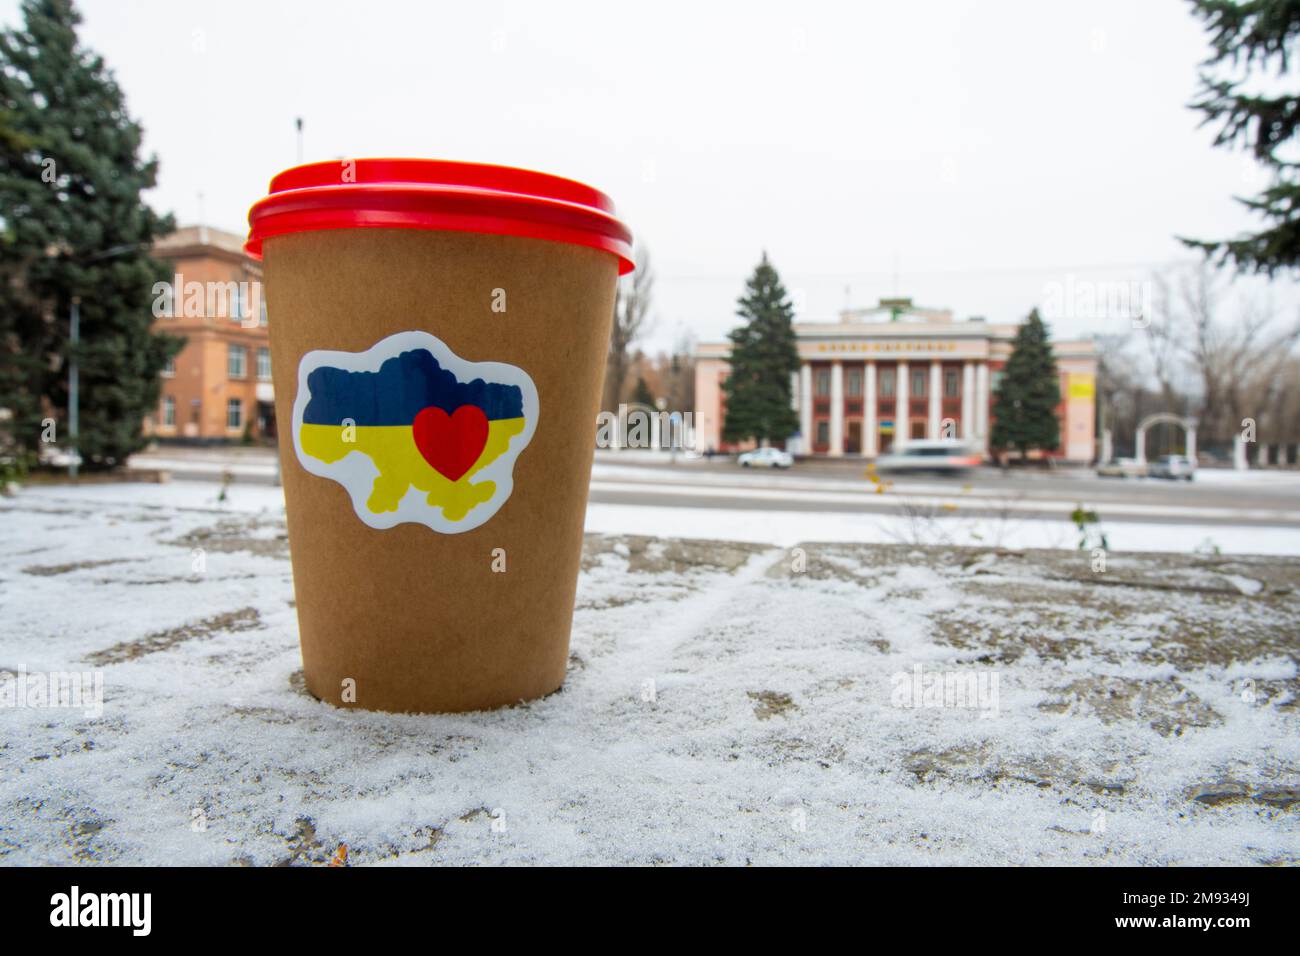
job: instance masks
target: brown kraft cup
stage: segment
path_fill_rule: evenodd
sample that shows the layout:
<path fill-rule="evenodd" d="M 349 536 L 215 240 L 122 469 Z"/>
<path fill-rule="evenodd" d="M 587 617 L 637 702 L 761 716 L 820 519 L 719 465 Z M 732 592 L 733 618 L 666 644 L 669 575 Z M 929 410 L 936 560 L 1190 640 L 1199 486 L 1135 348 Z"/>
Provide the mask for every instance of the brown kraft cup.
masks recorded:
<path fill-rule="evenodd" d="M 500 167 L 418 160 L 357 160 L 297 167 L 273 179 L 270 195 L 252 208 L 248 249 L 262 258 L 283 484 L 306 686 L 316 698 L 339 705 L 398 712 L 444 712 L 493 708 L 543 696 L 559 688 L 565 676 L 598 408 L 618 275 L 630 269 L 630 236 L 604 195 L 569 180 Z"/>

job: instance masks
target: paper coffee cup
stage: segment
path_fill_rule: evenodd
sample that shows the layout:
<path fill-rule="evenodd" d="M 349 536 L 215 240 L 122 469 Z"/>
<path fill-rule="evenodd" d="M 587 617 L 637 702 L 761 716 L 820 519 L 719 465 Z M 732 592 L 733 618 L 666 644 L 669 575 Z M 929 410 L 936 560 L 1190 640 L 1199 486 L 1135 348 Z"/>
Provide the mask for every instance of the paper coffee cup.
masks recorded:
<path fill-rule="evenodd" d="M 501 167 L 419 160 L 352 160 L 299 166 L 279 175 L 250 213 L 249 253 L 262 257 L 284 491 L 305 679 L 313 696 L 343 706 L 402 712 L 464 711 L 513 704 L 555 691 L 565 676 L 595 431 L 618 275 L 631 269 L 630 236 L 604 195 L 570 180 Z"/>

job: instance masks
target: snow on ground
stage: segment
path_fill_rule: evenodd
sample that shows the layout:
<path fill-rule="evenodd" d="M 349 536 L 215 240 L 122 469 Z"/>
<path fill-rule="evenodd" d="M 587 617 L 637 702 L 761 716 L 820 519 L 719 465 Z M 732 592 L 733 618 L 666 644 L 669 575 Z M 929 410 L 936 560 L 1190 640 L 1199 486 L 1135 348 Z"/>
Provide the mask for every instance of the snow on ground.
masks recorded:
<path fill-rule="evenodd" d="M 689 480 L 699 480 L 728 474 L 707 467 L 709 463 L 702 459 L 689 459 L 682 456 L 672 459 L 668 455 L 631 457 L 627 452 L 610 453 L 597 450 L 593 472 L 610 475 L 632 473 L 644 477 L 665 476 L 665 466 L 672 465 L 689 470 Z M 1300 487 L 1300 471 L 1293 468 L 1235 470 L 1226 468 L 1207 468 L 1196 470 L 1194 482 L 1212 484 L 1255 484 Z M 1051 479 L 1058 476 L 1092 477 L 1096 474 L 1092 469 L 1071 467 L 1049 472 L 1040 472 L 1032 469 L 1012 472 L 1016 477 Z M 745 476 L 769 474 L 778 478 L 797 478 L 810 476 L 799 463 L 790 469 L 769 472 L 761 470 L 744 470 Z M 839 459 L 834 461 L 845 469 L 843 481 L 861 486 L 850 459 Z M 1151 478 L 1102 479 L 1108 483 L 1150 483 L 1166 484 L 1164 480 Z M 974 474 L 991 473 L 997 470 L 992 466 L 985 466 Z M 833 473 L 819 471 L 814 473 L 818 479 Z M 158 467 L 150 456 L 146 461 L 149 467 Z M 859 464 L 864 469 L 871 461 L 864 458 Z M 822 464 L 831 464 L 833 460 L 825 459 Z M 739 473 L 741 466 L 734 466 Z"/>
<path fill-rule="evenodd" d="M 843 542 L 937 544 L 982 547 L 1078 549 L 1079 529 L 1063 518 L 1029 518 L 961 515 L 963 500 L 958 494 L 940 498 L 910 495 L 901 498 L 898 513 L 854 513 L 653 506 L 589 503 L 585 527 L 589 532 L 626 533 L 736 541 L 784 546 L 807 540 Z M 1195 522 L 1196 509 L 1191 509 L 1187 523 L 1103 522 L 1109 550 L 1190 553 L 1300 555 L 1300 533 L 1293 527 L 1241 526 Z M 226 488 L 226 502 L 219 502 L 220 486 L 212 482 L 185 482 L 160 484 L 120 483 L 80 486 L 39 486 L 23 491 L 23 500 L 48 502 L 75 501 L 182 508 L 209 508 L 282 514 L 283 496 L 280 487 L 236 483 Z M 1052 514 L 1067 515 L 1075 504 L 1063 502 L 1053 507 Z"/>
<path fill-rule="evenodd" d="M 807 540 L 839 542 L 935 544 L 978 547 L 1078 549 L 1080 534 L 1075 525 L 1065 520 L 934 516 L 927 512 L 915 515 L 859 514 L 680 508 L 589 503 L 586 520 L 587 532 L 622 533 L 743 541 L 788 546 Z M 1300 555 L 1300 530 L 1287 528 L 1184 524 L 1123 523 L 1101 524 L 1109 551 L 1283 555 Z"/>
<path fill-rule="evenodd" d="M 323 864 L 345 843 L 351 864 L 506 863 L 1297 864 L 1300 860 L 1300 671 L 1300 560 L 1199 555 L 1113 555 L 1100 573 L 1088 553 L 821 542 L 789 547 L 624 534 L 636 515 L 591 511 L 620 532 L 587 536 L 565 689 L 543 700 L 492 713 L 426 717 L 343 711 L 310 698 L 303 688 L 278 488 L 234 486 L 219 509 L 213 485 L 41 488 L 0 503 L 0 669 L 30 672 L 98 668 L 105 685 L 102 716 L 71 709 L 0 707 L 0 859 L 6 863 Z M 643 508 L 660 518 L 656 533 L 676 532 L 691 510 Z"/>
<path fill-rule="evenodd" d="M 160 470 L 174 473 L 180 477 L 190 473 L 208 473 L 218 468 L 236 478 L 255 478 L 273 480 L 278 470 L 274 458 L 248 460 L 244 459 L 223 459 L 213 456 L 202 456 L 190 453 L 183 457 L 171 457 L 155 454 L 134 456 L 128 464 L 128 468 L 139 470 Z"/>
<path fill-rule="evenodd" d="M 1250 468 L 1239 470 L 1228 467 L 1202 467 L 1197 469 L 1196 480 L 1223 482 L 1251 482 L 1300 484 L 1300 472 L 1293 463 L 1287 467 Z M 659 466 L 670 463 L 681 465 L 707 464 L 708 460 L 701 456 L 690 456 L 681 452 L 675 453 L 643 449 L 597 449 L 595 459 L 597 464 Z M 1063 472 L 1092 473 L 1093 469 L 1089 466 L 1065 465 L 1060 467 Z"/>
<path fill-rule="evenodd" d="M 1205 484 L 1287 486 L 1293 488 L 1300 488 L 1300 471 L 1280 469 L 1272 470 L 1263 470 L 1255 469 L 1243 470 L 1203 468 L 1196 471 L 1195 482 Z"/>

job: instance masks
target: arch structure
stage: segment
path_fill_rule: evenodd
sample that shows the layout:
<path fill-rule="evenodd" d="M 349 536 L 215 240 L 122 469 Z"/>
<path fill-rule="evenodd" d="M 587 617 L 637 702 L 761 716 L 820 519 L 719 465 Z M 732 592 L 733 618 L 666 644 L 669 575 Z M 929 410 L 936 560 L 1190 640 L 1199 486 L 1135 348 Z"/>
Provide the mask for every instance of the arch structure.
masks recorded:
<path fill-rule="evenodd" d="M 1194 462 L 1196 457 L 1197 419 L 1181 416 L 1171 413 L 1156 413 L 1143 418 L 1136 428 L 1136 456 L 1139 463 L 1146 464 L 1146 434 L 1148 429 L 1158 424 L 1174 424 L 1182 427 L 1186 435 L 1186 456 Z"/>

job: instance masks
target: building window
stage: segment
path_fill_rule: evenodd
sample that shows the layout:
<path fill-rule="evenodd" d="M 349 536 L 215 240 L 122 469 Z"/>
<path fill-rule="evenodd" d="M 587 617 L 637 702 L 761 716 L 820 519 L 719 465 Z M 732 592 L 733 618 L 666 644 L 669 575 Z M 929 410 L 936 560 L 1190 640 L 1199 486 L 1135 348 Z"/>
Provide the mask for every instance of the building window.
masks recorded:
<path fill-rule="evenodd" d="M 948 398 L 954 398 L 959 397 L 960 393 L 959 382 L 959 372 L 955 369 L 946 369 L 944 375 L 944 395 Z"/>
<path fill-rule="evenodd" d="M 162 376 L 168 378 L 174 377 L 176 372 L 175 357 L 169 357 L 166 361 L 162 372 Z"/>
<path fill-rule="evenodd" d="M 891 367 L 887 367 L 879 369 L 879 393 L 880 397 L 891 398 L 895 395 L 895 380 L 896 370 Z"/>
<path fill-rule="evenodd" d="M 990 382 L 990 390 L 992 394 L 996 394 L 1000 386 L 1004 373 L 1001 371 L 995 371 L 991 373 Z"/>
<path fill-rule="evenodd" d="M 246 346 L 230 344 L 228 348 L 228 376 L 233 379 L 246 377 L 246 355 L 247 351 Z"/>
<path fill-rule="evenodd" d="M 830 371 L 824 368 L 816 370 L 815 375 L 816 379 L 815 390 L 816 396 L 820 398 L 829 396 L 830 392 Z"/>
<path fill-rule="evenodd" d="M 229 317 L 232 321 L 242 322 L 247 308 L 244 295 L 245 287 L 237 278 L 233 284 L 233 289 L 228 301 Z"/>
<path fill-rule="evenodd" d="M 824 420 L 817 422 L 816 442 L 819 447 L 829 445 L 829 423 Z"/>
<path fill-rule="evenodd" d="M 227 429 L 240 429 L 242 425 L 242 400 L 239 398 L 230 398 L 227 403 Z"/>
<path fill-rule="evenodd" d="M 264 294 L 260 294 L 259 298 L 260 307 L 259 326 L 266 327 L 268 323 L 266 302 Z"/>
<path fill-rule="evenodd" d="M 862 373 L 860 369 L 855 368 L 851 368 L 847 371 L 846 378 L 846 385 L 847 395 L 851 397 L 860 397 L 862 389 Z"/>
<path fill-rule="evenodd" d="M 257 351 L 256 360 L 257 363 L 256 368 L 258 379 L 264 381 L 271 379 L 271 361 L 269 348 L 265 347 L 259 347 Z"/>
<path fill-rule="evenodd" d="M 176 423 L 176 404 L 174 396 L 164 396 L 163 402 L 162 425 L 170 427 L 174 427 Z"/>
<path fill-rule="evenodd" d="M 926 396 L 927 392 L 926 382 L 927 374 L 925 369 L 913 369 L 911 372 L 911 383 L 910 396 L 914 398 L 921 398 Z"/>

